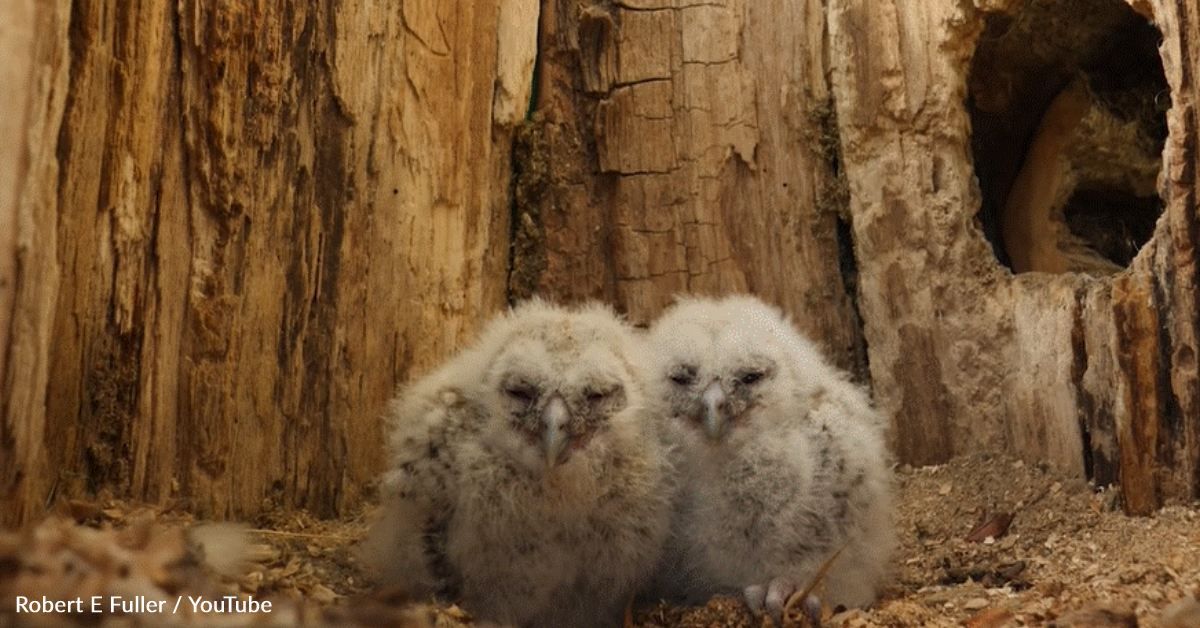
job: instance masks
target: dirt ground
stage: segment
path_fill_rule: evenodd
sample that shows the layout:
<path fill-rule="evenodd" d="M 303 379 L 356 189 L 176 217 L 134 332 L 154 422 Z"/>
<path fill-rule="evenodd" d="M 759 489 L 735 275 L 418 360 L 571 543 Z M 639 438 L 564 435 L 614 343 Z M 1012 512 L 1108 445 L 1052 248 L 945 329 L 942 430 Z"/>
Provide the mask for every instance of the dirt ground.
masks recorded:
<path fill-rule="evenodd" d="M 1123 516 L 1117 494 L 1002 455 L 974 455 L 934 467 L 897 470 L 897 526 L 900 540 L 892 582 L 874 608 L 862 610 L 826 609 L 820 625 L 835 628 L 967 626 L 971 628 L 997 628 L 1003 626 L 1161 626 L 1165 628 L 1200 627 L 1200 531 L 1200 514 L 1195 504 L 1169 506 L 1150 519 Z M 271 622 L 249 621 L 253 625 L 286 625 L 290 617 L 311 625 L 373 625 L 455 627 L 478 625 L 459 609 L 373 597 L 352 553 L 353 543 L 365 533 L 365 515 L 331 523 L 293 514 L 265 517 L 249 526 L 250 546 L 237 551 L 254 556 L 253 569 L 224 580 L 222 592 L 275 600 L 278 608 L 291 608 L 291 615 L 274 614 Z M 771 623 L 751 617 L 737 599 L 719 598 L 700 608 L 651 607 L 635 610 L 631 624 L 637 628 L 759 627 Z M 72 515 L 119 530 L 146 512 L 111 504 Z M 0 626 L 30 625 L 29 617 L 12 614 L 0 599 Z M 187 523 L 187 516 L 155 511 L 149 513 L 156 524 Z M 113 625 L 153 625 L 163 617 L 123 618 Z M 7 546 L 0 541 L 0 564 L 21 545 L 10 537 Z M 182 592 L 196 585 L 175 579 L 159 588 Z M 789 627 L 806 625 L 798 613 L 784 620 Z M 206 625 L 198 615 L 181 625 Z M 163 547 L 163 543 L 141 540 L 145 547 Z M 4 588 L 4 569 L 0 569 L 0 589 Z M 232 625 L 227 614 L 219 625 Z M 128 545 L 127 533 L 116 541 Z"/>
<path fill-rule="evenodd" d="M 1070 479 L 1004 456 L 978 455 L 960 458 L 942 466 L 900 470 L 897 476 L 898 503 L 897 524 L 901 542 L 893 585 L 875 609 L 838 614 L 827 623 L 832 626 L 984 626 L 1098 625 L 1157 625 L 1169 604 L 1172 627 L 1200 626 L 1196 608 L 1183 601 L 1200 589 L 1200 515 L 1194 505 L 1167 507 L 1151 518 L 1126 517 L 1121 511 L 1117 490 L 1096 490 L 1080 479 Z M 1013 515 L 1006 534 L 1000 535 L 998 526 L 971 534 L 980 521 L 996 526 L 998 513 Z M 1110 624 L 1100 620 L 1106 610 L 1113 616 Z"/>
<path fill-rule="evenodd" d="M 1124 516 L 1116 489 L 1097 490 L 1082 480 L 1064 477 L 1045 467 L 998 455 L 973 455 L 937 467 L 902 468 L 897 471 L 897 526 L 900 542 L 893 581 L 876 607 L 835 613 L 829 608 L 821 625 L 836 628 L 969 626 L 976 628 L 1007 626 L 1084 625 L 1161 626 L 1163 610 L 1176 603 L 1167 622 L 1174 628 L 1200 625 L 1200 609 L 1185 606 L 1188 596 L 1200 596 L 1200 514 L 1195 504 L 1169 506 L 1150 518 Z M 756 627 L 760 625 L 735 599 L 716 599 L 704 608 L 682 609 L 661 607 L 638 610 L 633 624 L 640 628 Z M 319 559 L 313 563 L 313 575 L 340 595 L 354 594 L 362 581 L 340 545 L 304 548 Z M 360 534 L 362 521 L 355 521 L 338 534 L 346 539 Z M 966 539 L 981 521 L 992 526 Z M 1012 515 L 1009 527 L 1002 529 L 1004 514 Z M 286 528 L 302 528 L 300 521 Z"/>

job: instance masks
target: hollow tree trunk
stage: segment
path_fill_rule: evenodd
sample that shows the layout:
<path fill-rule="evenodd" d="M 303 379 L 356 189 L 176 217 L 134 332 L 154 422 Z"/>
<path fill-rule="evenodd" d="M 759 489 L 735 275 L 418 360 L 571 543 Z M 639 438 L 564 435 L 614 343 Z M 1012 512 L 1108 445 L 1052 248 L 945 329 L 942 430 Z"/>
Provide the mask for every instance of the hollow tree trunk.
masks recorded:
<path fill-rule="evenodd" d="M 532 142 L 548 175 L 518 200 L 519 230 L 512 289 L 610 298 L 641 322 L 653 317 L 676 292 L 750 290 L 780 304 L 848 366 L 858 336 L 847 287 L 857 295 L 877 403 L 894 418 L 893 444 L 902 462 L 934 463 L 971 450 L 1011 451 L 1105 483 L 1121 481 L 1129 510 L 1144 513 L 1170 498 L 1190 499 L 1200 488 L 1200 421 L 1195 357 L 1197 332 L 1194 91 L 1190 63 L 1197 31 L 1193 4 L 1141 3 L 1134 7 L 1162 30 L 1161 58 L 1170 92 L 1158 228 L 1126 270 L 1090 251 L 1057 251 L 1070 238 L 1044 199 L 1060 192 L 1055 168 L 1037 168 L 1037 157 L 1054 166 L 1082 146 L 1051 135 L 1095 123 L 1076 102 L 1057 123 L 1049 106 L 1060 89 L 1106 50 L 1127 45 L 1138 15 L 1123 5 L 1086 17 L 1082 0 L 1060 3 L 912 3 L 830 0 L 826 3 L 727 2 L 683 5 L 648 0 L 611 4 L 559 0 L 543 14 L 541 125 Z M 975 55 L 981 41 L 1031 18 L 1061 28 L 1056 38 L 1013 45 L 1087 48 L 1047 69 L 1025 67 L 992 48 Z M 843 185 L 848 189 L 854 264 L 842 264 L 836 216 Z M 977 179 L 1012 207 L 1006 215 L 990 218 Z M 968 104 L 1001 122 L 976 129 L 993 137 L 974 138 Z M 821 121 L 837 121 L 839 150 L 824 150 Z M 975 153 L 987 142 L 1010 141 L 1009 154 Z M 1022 17 L 1025 6 L 1051 7 L 1049 17 Z M 1035 270 L 1024 262 L 1033 255 L 1054 263 Z M 836 117 L 819 111 L 826 98 L 833 99 Z M 1089 22 L 1088 31 L 1060 27 L 1070 21 Z M 1016 225 L 1010 242 L 1004 244 L 1002 224 Z M 1042 119 L 1044 143 L 1030 143 Z"/>
<path fill-rule="evenodd" d="M 1158 27 L 1165 88 L 1160 220 L 1126 269 L 1065 254 L 1067 211 L 1048 202 L 1074 179 L 1056 168 L 1088 151 L 1058 135 L 1095 123 L 1089 116 L 1047 114 L 1079 66 L 1026 69 L 995 45 L 1029 7 L 1073 7 L 1084 0 L 1057 3 L 726 0 L 718 2 L 535 0 L 275 3 L 190 0 L 167 6 L 100 0 L 15 0 L 0 7 L 0 76 L 14 93 L 0 108 L 0 377 L 4 383 L 0 427 L 0 519 L 26 520 L 54 498 L 105 492 L 147 501 L 183 500 L 204 515 L 247 516 L 278 505 L 332 514 L 358 502 L 382 464 L 377 418 L 395 383 L 429 368 L 508 298 L 537 292 L 567 300 L 601 298 L 646 323 L 678 292 L 753 291 L 782 306 L 841 364 L 869 377 L 878 404 L 894 417 L 893 443 L 901 461 L 924 464 L 973 450 L 1008 450 L 1107 482 L 1120 480 L 1128 509 L 1136 513 L 1200 491 L 1196 179 L 1197 4 L 1139 0 L 1134 8 Z M 539 62 L 535 114 L 524 124 L 535 53 Z"/>
<path fill-rule="evenodd" d="M 1189 499 L 1200 495 L 1200 385 L 1197 378 L 1197 253 L 1195 64 L 1199 27 L 1195 3 L 1140 2 L 1136 7 L 1161 29 L 1161 58 L 1171 97 L 1159 192 L 1165 207 L 1153 235 L 1128 268 L 1114 275 L 1011 273 L 997 262 L 975 218 L 981 201 L 974 177 L 994 164 L 973 162 L 967 75 L 987 15 L 968 3 L 924 3 L 919 10 L 898 3 L 861 0 L 830 0 L 829 19 L 834 91 L 838 109 L 861 281 L 861 306 L 876 397 L 896 418 L 896 445 L 902 460 L 936 463 L 964 450 L 1007 449 L 1107 482 L 1120 481 L 1128 510 L 1147 513 L 1168 498 Z M 1005 98 L 1020 92 L 1020 85 L 1006 85 Z M 988 93 L 982 90 L 970 94 L 975 103 Z M 1021 5 L 1014 7 L 983 7 L 1012 13 Z M 1023 193 L 1019 177 L 1012 193 Z"/>

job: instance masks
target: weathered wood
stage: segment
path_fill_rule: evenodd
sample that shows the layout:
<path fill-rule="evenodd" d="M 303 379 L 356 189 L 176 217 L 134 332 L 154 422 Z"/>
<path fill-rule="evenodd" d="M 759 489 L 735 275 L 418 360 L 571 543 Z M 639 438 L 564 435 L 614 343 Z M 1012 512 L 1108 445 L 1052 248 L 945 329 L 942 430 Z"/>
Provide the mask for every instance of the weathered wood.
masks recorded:
<path fill-rule="evenodd" d="M 1 444 L 4 487 L 22 514 L 41 507 L 51 483 L 59 495 L 82 496 L 98 491 L 149 501 L 179 500 L 213 516 L 247 516 L 271 507 L 304 507 L 326 516 L 358 503 L 383 464 L 378 415 L 399 380 L 428 368 L 503 304 L 508 234 L 509 143 L 515 121 L 523 116 L 535 36 L 530 28 L 498 38 L 501 3 L 431 2 L 245 3 L 199 0 L 173 4 L 88 0 L 72 6 L 71 29 L 38 22 L 36 39 L 72 52 L 53 67 L 71 81 L 48 88 L 28 80 L 29 111 L 38 112 L 68 93 L 61 129 L 53 117 L 32 127 L 45 139 L 28 189 L 48 191 L 35 222 L 40 261 L 21 272 L 62 275 L 57 302 L 47 281 L 54 331 L 15 330 L 13 348 L 41 340 L 52 371 L 20 388 L 6 386 L 6 425 L 31 430 Z M 13 450 L 22 461 L 44 455 L 57 476 L 29 484 L 30 462 L 7 468 Z M 47 362 L 13 356 L 8 363 L 23 371 Z M 23 396 L 50 404 L 13 412 Z M 529 2 L 503 14 L 529 21 Z"/>
<path fill-rule="evenodd" d="M 1006 351 L 1012 333 L 1011 308 L 995 294 L 1006 290 L 1008 280 L 972 218 L 979 201 L 970 161 L 968 117 L 964 109 L 966 68 L 982 22 L 963 4 L 927 3 L 909 11 L 892 2 L 830 1 L 829 10 L 831 64 L 860 275 L 860 302 L 876 400 L 896 421 L 895 445 L 900 459 L 914 463 L 941 462 L 957 451 L 1004 448 L 1006 439 L 1003 419 L 1005 390 L 1019 384 Z"/>
<path fill-rule="evenodd" d="M 1088 287 L 1088 281 L 1081 277 L 1061 278 L 1038 274 L 1018 275 L 996 298 L 1011 298 L 1011 346 L 1002 350 L 998 357 L 1011 364 L 1001 410 L 1006 432 L 1005 447 L 1014 452 L 1035 452 L 1036 460 L 1049 460 L 1060 467 L 1083 474 L 1087 469 L 1080 421 L 1069 418 L 1082 415 L 1080 381 L 1083 376 L 1082 364 L 1090 362 L 1092 358 L 1080 359 L 1087 350 L 1077 328 L 1085 308 L 1081 294 Z"/>
<path fill-rule="evenodd" d="M 1129 12 L 1108 14 L 1087 33 L 1087 50 L 1044 69 L 1007 65 L 999 47 L 977 56 L 985 34 L 1007 23 L 988 14 L 1057 3 L 726 0 L 715 2 L 536 0 L 265 3 L 192 0 L 171 4 L 13 0 L 0 8 L 0 78 L 15 94 L 0 106 L 0 382 L 0 492 L 6 522 L 26 519 L 55 497 L 106 492 L 148 501 L 182 500 L 204 515 L 247 516 L 277 506 L 334 514 L 360 501 L 382 464 L 377 417 L 395 384 L 432 366 L 509 298 L 541 293 L 567 301 L 600 297 L 644 324 L 680 292 L 752 291 L 780 305 L 841 364 L 869 374 L 878 404 L 896 418 L 892 444 L 905 463 L 937 462 L 967 450 L 1009 450 L 1106 483 L 1120 480 L 1129 511 L 1146 512 L 1169 500 L 1200 497 L 1200 288 L 1197 281 L 1197 84 L 1200 9 L 1192 2 L 1138 1 L 1134 8 L 1157 26 L 1169 95 L 1159 192 L 1164 208 L 1153 235 L 1125 270 L 1102 268 L 1094 275 L 1009 271 L 1074 269 L 1052 253 L 1049 267 L 1028 263 L 1036 247 L 1062 242 L 1044 222 L 1065 177 L 1037 166 L 1085 145 L 1028 145 L 1038 126 L 1075 120 L 1046 109 Z M 973 161 L 973 131 L 1001 140 L 992 160 Z M 1027 219 L 1036 211 L 1038 225 L 1003 240 L 1002 220 Z M 967 101 L 991 121 L 973 130 Z M 531 92 L 536 55 L 539 90 Z"/>
<path fill-rule="evenodd" d="M 1158 305 L 1153 295 L 1153 278 L 1145 274 L 1123 274 L 1112 282 L 1112 296 L 1118 371 L 1117 390 L 1124 411 L 1117 416 L 1117 442 L 1120 453 L 1120 479 L 1127 510 L 1144 514 L 1151 512 L 1160 504 L 1159 488 L 1153 476 L 1158 465 L 1169 461 L 1159 459 L 1161 402 L 1162 395 L 1158 388 L 1158 370 L 1167 365 L 1159 365 Z"/>
<path fill-rule="evenodd" d="M 655 0 L 610 4 L 573 0 L 548 1 L 543 23 L 541 91 L 538 101 L 550 170 L 548 187 L 533 207 L 517 207 L 539 233 L 545 271 L 536 275 L 532 289 L 567 299 L 601 298 L 614 302 L 635 321 L 644 324 L 680 293 L 755 292 L 789 312 L 846 367 L 860 362 L 861 345 L 852 300 L 839 267 L 850 244 L 837 238 L 840 205 L 833 165 L 836 155 L 823 48 L 823 8 L 819 2 L 746 2 L 742 0 L 686 5 Z"/>
<path fill-rule="evenodd" d="M 1162 304 L 1164 325 L 1158 331 L 1161 344 L 1157 375 L 1160 379 L 1159 391 L 1163 413 L 1156 419 L 1164 424 L 1167 435 L 1163 449 L 1170 455 L 1159 455 L 1159 472 L 1155 478 L 1162 494 L 1175 498 L 1200 496 L 1200 378 L 1198 364 L 1200 349 L 1200 205 L 1197 198 L 1197 186 L 1200 181 L 1200 126 L 1197 122 L 1200 93 L 1196 62 L 1200 57 L 1200 7 L 1193 1 L 1177 3 L 1162 2 L 1154 4 L 1153 18 L 1163 37 L 1160 49 L 1174 105 L 1166 113 L 1170 132 L 1163 154 L 1163 175 L 1159 194 L 1166 200 L 1164 230 L 1156 233 L 1155 240 L 1161 239 L 1161 245 L 1154 250 L 1153 262 L 1157 302 Z"/>
<path fill-rule="evenodd" d="M 1027 152 L 1026 158 L 1009 195 L 1003 218 L 1003 235 L 1006 243 L 1011 243 L 1008 249 L 1013 273 L 1034 271 L 1060 273 L 1068 271 L 1068 263 L 1065 255 L 1058 247 L 1061 236 L 1055 232 L 1053 213 L 1064 175 L 1061 154 L 1090 106 L 1090 99 L 1082 80 L 1076 78 L 1052 102 L 1044 115 Z"/>
<path fill-rule="evenodd" d="M 1075 274 L 1013 274 L 998 262 L 975 219 L 981 203 L 973 171 L 989 169 L 990 163 L 971 163 L 971 130 L 966 109 L 969 64 L 986 15 L 967 3 L 924 3 L 919 10 L 900 3 L 833 0 L 829 4 L 832 70 L 862 287 L 860 302 L 877 400 L 896 417 L 896 446 L 902 460 L 919 463 L 942 461 L 959 452 L 1003 448 L 1108 482 L 1120 478 L 1128 511 L 1146 513 L 1169 499 L 1191 499 L 1200 493 L 1196 444 L 1200 428 L 1197 370 L 1195 148 L 1196 140 L 1194 66 L 1197 27 L 1194 4 L 1146 3 L 1139 6 L 1163 32 L 1161 52 L 1171 95 L 1160 194 L 1166 206 L 1156 232 L 1126 271 L 1093 278 Z M 1026 225 L 1031 237 L 1011 237 L 1016 267 L 1063 271 L 1065 263 L 1031 264 L 1047 241 Z M 1045 222 L 1049 179 L 1022 184 L 1013 188 L 1032 195 L 1011 205 Z M 1002 82 L 1013 77 L 999 73 L 997 89 L 971 88 L 999 112 L 1018 87 Z M 1028 158 L 1045 166 L 1031 177 L 1045 177 L 1059 146 L 1034 141 Z M 1050 137 L 1049 125 L 1068 133 L 1081 110 L 1057 115 L 1053 106 L 1037 137 Z"/>
<path fill-rule="evenodd" d="M 55 303 L 59 293 L 59 269 L 55 255 L 57 243 L 55 194 L 59 173 L 54 141 L 61 121 L 67 89 L 68 59 L 67 32 L 70 3 L 17 0 L 0 6 L 0 81 L 8 92 L 0 107 L 0 352 L 0 501 L 0 524 L 21 521 L 40 511 L 54 481 L 49 475 L 48 454 L 55 442 L 47 442 L 46 395 Z"/>

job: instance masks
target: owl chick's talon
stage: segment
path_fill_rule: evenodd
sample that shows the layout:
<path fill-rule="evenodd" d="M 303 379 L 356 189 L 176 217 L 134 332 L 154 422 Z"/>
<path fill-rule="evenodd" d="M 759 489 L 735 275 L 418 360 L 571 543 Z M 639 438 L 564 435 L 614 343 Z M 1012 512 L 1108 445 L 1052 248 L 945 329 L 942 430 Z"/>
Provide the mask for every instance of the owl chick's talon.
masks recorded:
<path fill-rule="evenodd" d="M 805 597 L 804 606 L 804 610 L 805 616 L 808 620 L 809 624 L 812 628 L 819 628 L 821 623 L 822 613 L 822 605 L 820 599 L 816 596 L 811 594 Z"/>
<path fill-rule="evenodd" d="M 745 587 L 743 593 L 743 597 L 746 604 L 751 613 L 756 617 L 761 617 L 765 610 L 765 604 L 767 592 L 767 587 L 763 585 L 758 584 Z"/>
<path fill-rule="evenodd" d="M 766 585 L 757 584 L 745 587 L 743 591 L 744 602 L 755 617 L 761 617 L 765 614 L 770 616 L 775 626 L 783 626 L 783 614 L 787 600 L 796 592 L 797 587 L 792 580 L 785 578 L 774 578 Z"/>
<path fill-rule="evenodd" d="M 783 610 L 788 599 L 797 589 L 796 585 L 790 578 L 773 578 L 766 588 L 766 593 L 764 603 L 765 610 L 771 617 L 777 626 L 783 626 Z"/>
<path fill-rule="evenodd" d="M 796 591 L 793 596 L 804 596 L 802 608 L 798 614 L 790 609 L 795 605 L 790 601 L 783 606 L 780 619 L 776 625 L 786 628 L 820 628 L 823 608 L 820 598 L 813 594 L 806 594 L 802 591 Z"/>

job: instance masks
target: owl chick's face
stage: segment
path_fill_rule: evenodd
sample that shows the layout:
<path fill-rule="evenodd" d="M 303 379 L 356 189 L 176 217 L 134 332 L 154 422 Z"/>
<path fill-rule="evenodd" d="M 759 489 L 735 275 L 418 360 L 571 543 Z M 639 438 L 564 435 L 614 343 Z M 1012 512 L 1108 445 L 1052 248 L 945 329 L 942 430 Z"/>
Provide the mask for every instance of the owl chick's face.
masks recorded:
<path fill-rule="evenodd" d="M 786 334 L 781 335 L 780 325 L 787 325 L 776 311 L 753 299 L 739 298 L 716 302 L 705 299 L 687 300 L 667 311 L 651 330 L 650 349 L 657 367 L 654 377 L 655 386 L 666 413 L 680 424 L 703 435 L 712 443 L 728 441 L 778 415 L 777 409 L 786 403 L 792 378 Z"/>
<path fill-rule="evenodd" d="M 542 305 L 534 312 L 518 310 L 512 316 L 520 321 L 496 353 L 486 374 L 481 395 L 487 408 L 489 442 L 512 459 L 521 467 L 534 472 L 550 469 L 566 463 L 582 452 L 602 450 L 628 430 L 629 416 L 640 402 L 641 393 L 625 350 L 629 347 L 628 331 L 605 310 L 567 311 Z"/>

